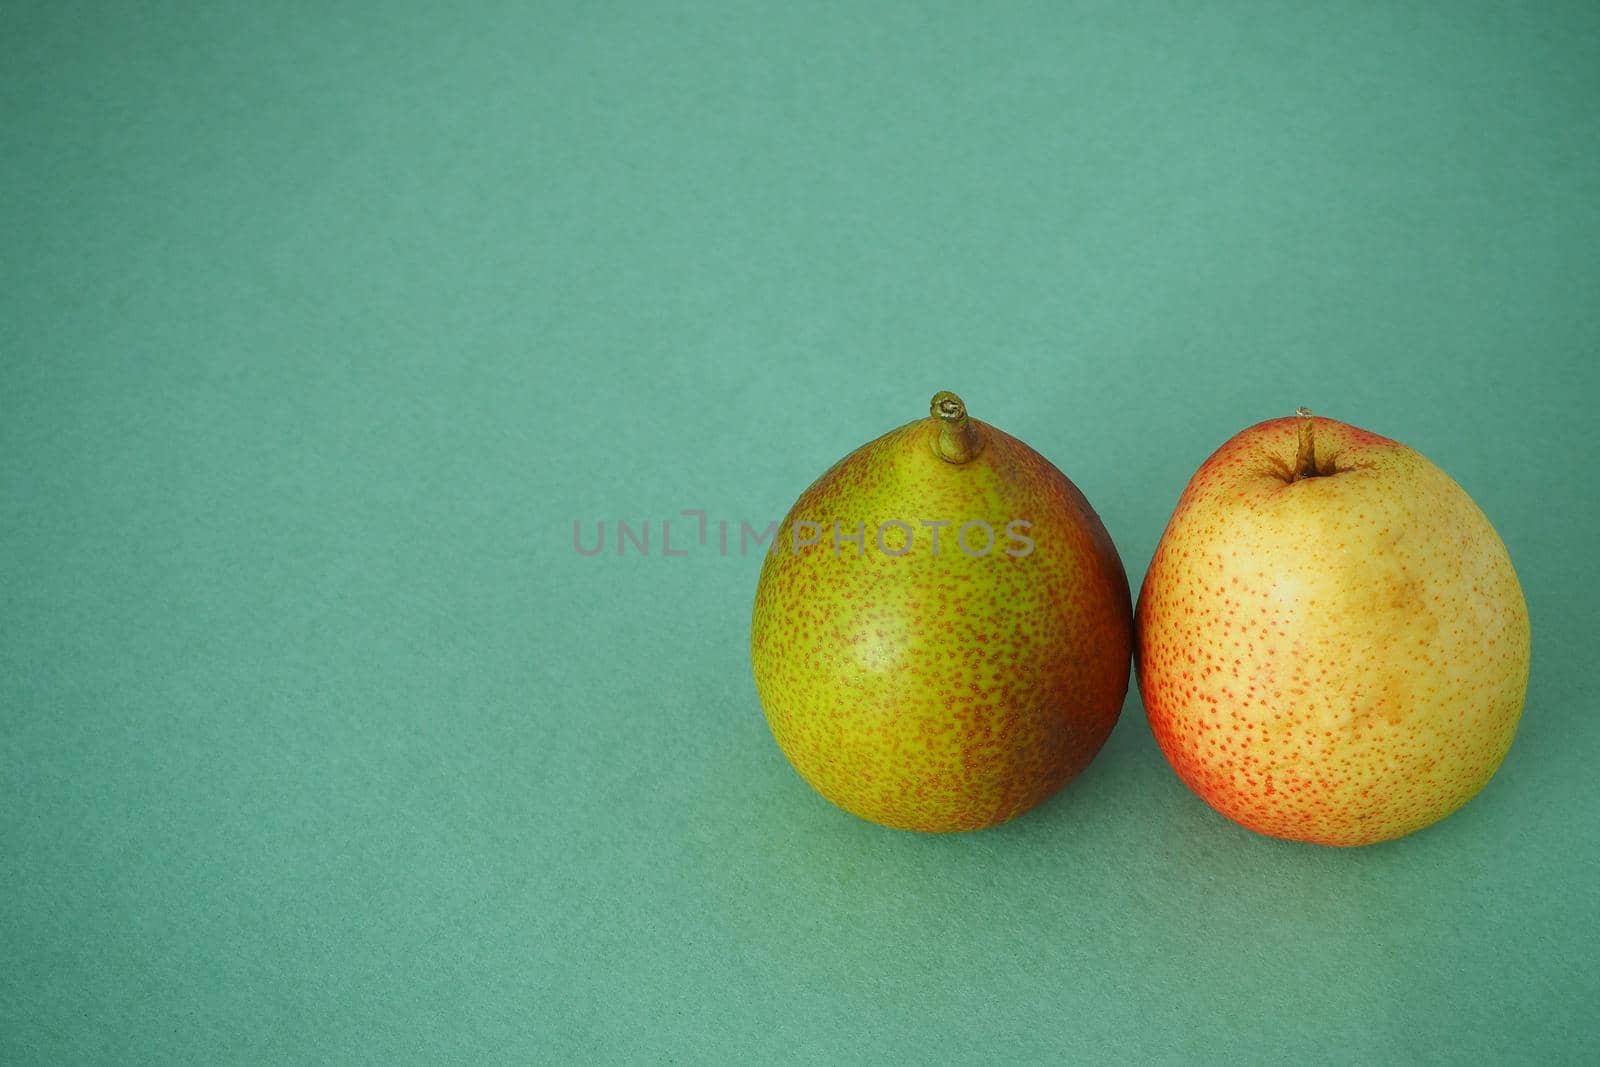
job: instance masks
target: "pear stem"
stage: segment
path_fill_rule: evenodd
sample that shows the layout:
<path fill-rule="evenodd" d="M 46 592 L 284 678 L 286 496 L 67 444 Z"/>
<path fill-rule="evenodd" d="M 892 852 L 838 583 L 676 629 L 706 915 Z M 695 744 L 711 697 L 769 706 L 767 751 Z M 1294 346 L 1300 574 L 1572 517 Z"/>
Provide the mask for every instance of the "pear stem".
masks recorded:
<path fill-rule="evenodd" d="M 963 464 L 975 457 L 982 449 L 984 442 L 977 426 L 969 420 L 964 402 L 951 391 L 941 391 L 933 396 L 930 405 L 930 416 L 939 421 L 939 431 L 933 443 L 935 453 L 942 459 L 953 464 Z"/>
<path fill-rule="evenodd" d="M 1293 473 L 1292 482 L 1321 475 L 1316 466 L 1313 413 L 1308 407 L 1300 406 L 1295 413 L 1301 420 L 1299 428 L 1297 453 Z"/>

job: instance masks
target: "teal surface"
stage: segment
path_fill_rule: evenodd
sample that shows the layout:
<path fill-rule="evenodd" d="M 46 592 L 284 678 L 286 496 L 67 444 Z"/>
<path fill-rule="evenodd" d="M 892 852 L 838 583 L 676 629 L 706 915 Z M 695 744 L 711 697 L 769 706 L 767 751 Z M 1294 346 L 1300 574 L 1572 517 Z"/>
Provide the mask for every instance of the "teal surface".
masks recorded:
<path fill-rule="evenodd" d="M 1594 677 L 1600 320 L 1600 13 L 1593 4 L 139 4 L 22 3 L 0 14 L 0 1062 L 23 1064 L 916 1061 L 1595 1062 L 1600 1058 L 1600 729 Z M 1050 457 L 1084 489 L 1116 539 L 1135 587 L 1186 478 L 1233 431 L 1304 404 L 1418 447 L 1474 494 L 1511 548 L 1532 610 L 1536 653 L 1524 726 L 1499 776 L 1459 815 L 1401 842 L 1348 852 L 1272 841 L 1235 828 L 1185 790 L 1155 748 L 1136 695 L 1096 764 L 1040 810 L 988 833 L 933 838 L 883 830 L 832 809 L 793 775 L 769 736 L 753 692 L 746 639 L 759 558 L 699 545 L 683 508 L 764 527 L 819 473 L 856 444 L 922 414 L 941 387 Z M 574 552 L 573 521 L 651 523 L 651 555 Z"/>

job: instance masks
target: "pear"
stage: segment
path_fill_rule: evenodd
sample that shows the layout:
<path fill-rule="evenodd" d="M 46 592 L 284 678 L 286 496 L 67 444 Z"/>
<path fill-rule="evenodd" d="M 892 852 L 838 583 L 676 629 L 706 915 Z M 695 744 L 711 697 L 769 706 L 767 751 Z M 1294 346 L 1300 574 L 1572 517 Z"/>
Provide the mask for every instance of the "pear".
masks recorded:
<path fill-rule="evenodd" d="M 1361 845 L 1397 838 L 1442 819 L 1482 790 L 1510 748 L 1523 707 L 1530 663 L 1530 624 L 1524 597 L 1506 549 L 1485 515 L 1463 489 L 1424 456 L 1394 440 L 1301 409 L 1294 416 L 1260 423 L 1231 438 L 1201 466 L 1180 498 L 1141 587 L 1137 618 L 1139 683 L 1154 737 L 1181 779 L 1221 814 L 1262 834 L 1330 845 Z"/>
<path fill-rule="evenodd" d="M 929 415 L 884 435 L 838 461 L 800 496 L 776 534 L 759 579 L 751 629 L 755 683 L 773 736 L 794 769 L 824 797 L 857 816 L 892 827 L 937 833 L 996 826 L 1040 803 L 1089 764 L 1115 725 L 1130 681 L 1132 605 L 1126 575 L 1108 532 L 1080 491 L 1056 468 L 1022 441 L 972 418 L 953 392 L 934 396 Z"/>

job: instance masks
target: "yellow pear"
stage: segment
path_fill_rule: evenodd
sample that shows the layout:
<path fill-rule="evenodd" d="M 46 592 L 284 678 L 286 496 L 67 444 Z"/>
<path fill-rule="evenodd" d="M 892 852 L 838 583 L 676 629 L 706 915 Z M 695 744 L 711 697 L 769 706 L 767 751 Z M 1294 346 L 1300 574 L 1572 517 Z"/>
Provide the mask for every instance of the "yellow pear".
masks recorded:
<path fill-rule="evenodd" d="M 1362 845 L 1402 836 L 1444 818 L 1482 790 L 1509 750 L 1523 707 L 1530 663 L 1530 625 L 1523 594 L 1504 545 L 1478 506 L 1449 476 L 1417 452 L 1385 437 L 1299 409 L 1295 417 L 1263 422 L 1232 437 L 1201 466 L 1182 495 L 1144 579 L 1137 611 L 1139 683 L 1153 733 L 1178 775 L 1212 807 L 1246 827 L 1268 835 L 1332 845 Z"/>

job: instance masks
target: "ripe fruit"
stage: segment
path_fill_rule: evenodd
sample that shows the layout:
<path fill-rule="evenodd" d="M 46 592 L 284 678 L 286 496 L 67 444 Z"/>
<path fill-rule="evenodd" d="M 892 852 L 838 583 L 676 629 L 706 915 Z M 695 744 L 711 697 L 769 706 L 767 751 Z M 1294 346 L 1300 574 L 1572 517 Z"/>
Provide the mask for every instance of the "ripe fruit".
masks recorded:
<path fill-rule="evenodd" d="M 1203 464 L 1181 496 L 1142 585 L 1138 613 L 1139 683 L 1154 735 L 1181 779 L 1218 811 L 1253 831 L 1328 845 L 1361 845 L 1399 837 L 1444 818 L 1476 794 L 1496 771 L 1511 743 L 1524 704 L 1531 636 L 1524 597 L 1506 550 L 1486 517 L 1458 484 L 1417 452 L 1387 438 L 1300 409 L 1296 417 L 1266 421 L 1236 434 Z"/>
<path fill-rule="evenodd" d="M 968 417 L 960 399 L 947 392 L 934 396 L 931 414 L 864 445 L 835 465 L 801 495 L 781 527 L 759 578 L 752 629 L 752 657 L 757 689 L 774 737 L 794 768 L 825 797 L 858 816 L 898 828 L 948 832 L 993 826 L 1037 805 L 1087 765 L 1113 728 L 1128 687 L 1132 638 L 1130 593 L 1122 565 L 1104 526 L 1077 488 L 1049 462 L 1018 439 Z"/>

